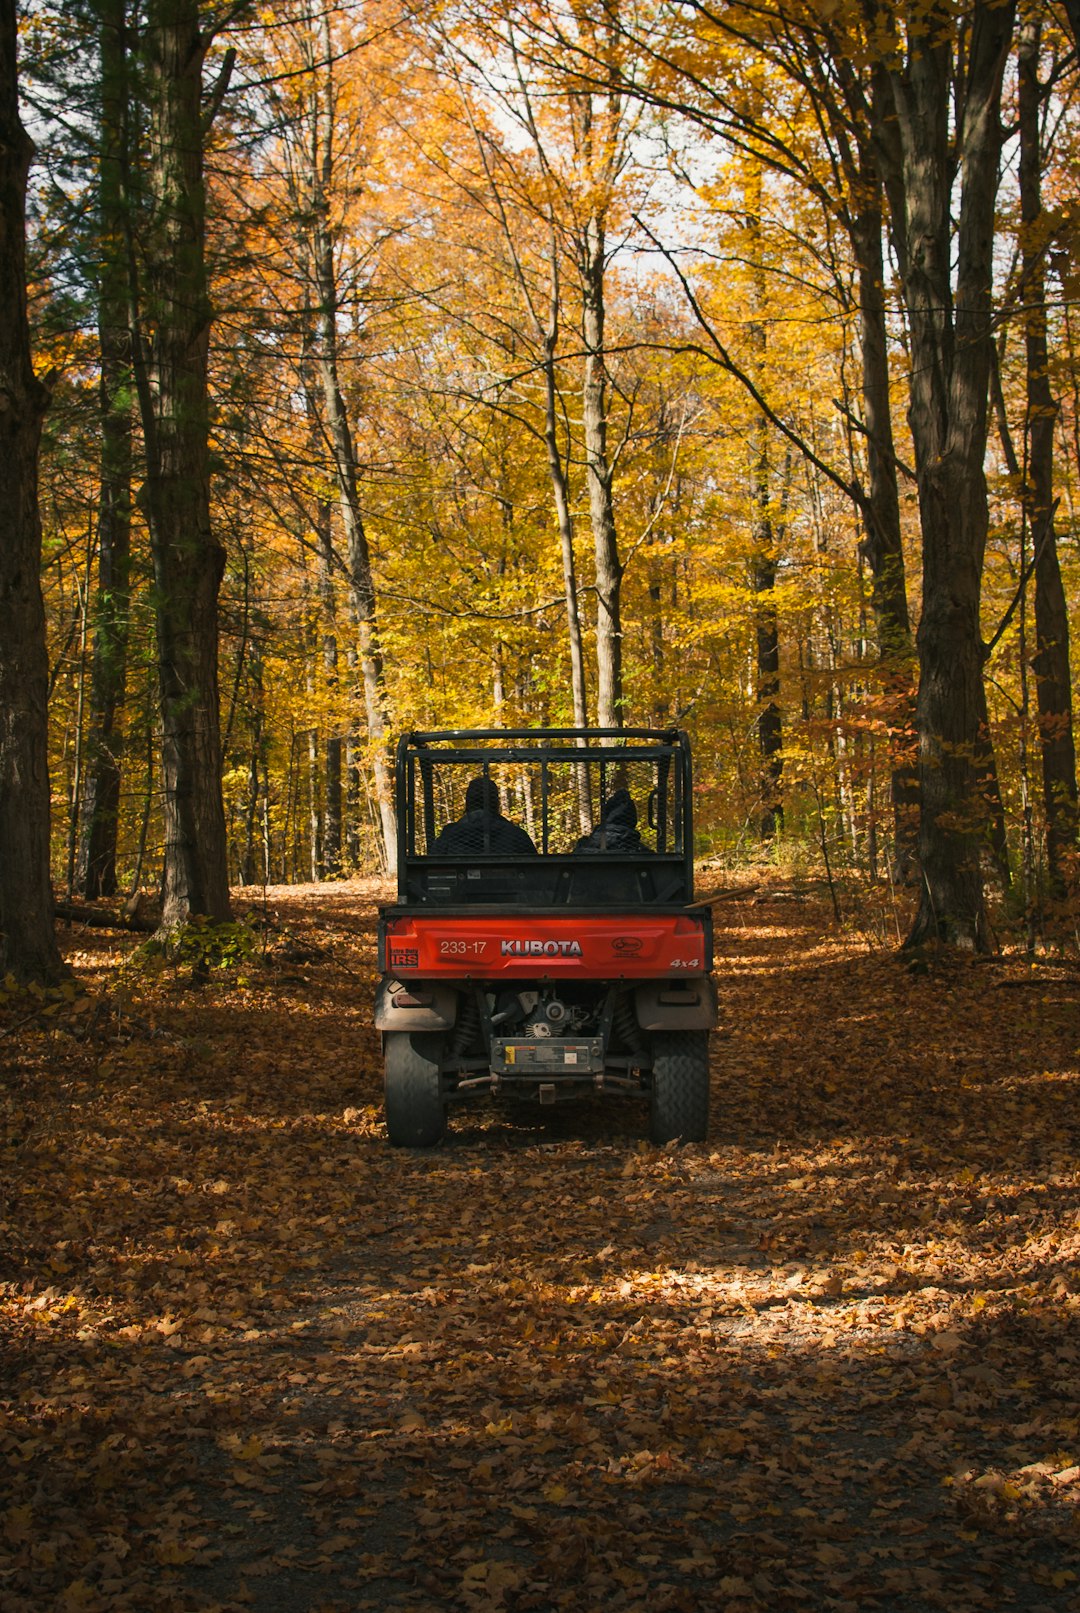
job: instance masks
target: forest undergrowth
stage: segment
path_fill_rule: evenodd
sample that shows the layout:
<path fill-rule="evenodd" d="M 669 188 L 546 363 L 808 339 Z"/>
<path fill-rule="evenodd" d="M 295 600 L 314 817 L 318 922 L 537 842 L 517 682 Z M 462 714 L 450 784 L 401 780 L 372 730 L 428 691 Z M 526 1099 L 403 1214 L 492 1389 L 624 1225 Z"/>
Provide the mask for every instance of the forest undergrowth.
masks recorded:
<path fill-rule="evenodd" d="M 64 937 L 79 989 L 54 1003 L 0 1005 L 0 1458 L 0 1601 L 7 1613 L 349 1612 L 354 1609 L 569 1610 L 918 1610 L 1080 1609 L 1080 1235 L 1077 970 L 1008 956 L 910 973 L 892 951 L 836 927 L 828 893 L 766 874 L 713 889 L 722 1026 L 713 1047 L 713 1122 L 707 1146 L 650 1148 L 641 1106 L 459 1111 L 446 1144 L 429 1154 L 390 1150 L 381 1125 L 379 1045 L 372 1027 L 375 885 L 361 882 L 270 891 L 260 945 L 196 988 L 181 970 L 123 967 L 115 934 L 74 927 Z"/>

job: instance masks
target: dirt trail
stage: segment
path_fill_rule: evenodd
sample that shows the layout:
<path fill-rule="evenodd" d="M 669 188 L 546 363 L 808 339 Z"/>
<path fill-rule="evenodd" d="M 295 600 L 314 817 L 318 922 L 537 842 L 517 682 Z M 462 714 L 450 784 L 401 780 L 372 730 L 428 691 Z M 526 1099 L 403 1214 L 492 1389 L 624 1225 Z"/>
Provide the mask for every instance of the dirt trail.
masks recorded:
<path fill-rule="evenodd" d="M 715 909 L 723 1029 L 714 1046 L 713 1135 L 703 1148 L 647 1148 L 643 1106 L 458 1114 L 447 1145 L 427 1155 L 390 1151 L 381 1133 L 378 1046 L 371 1028 L 372 890 L 357 885 L 271 894 L 280 929 L 268 956 L 194 995 L 162 980 L 138 1004 L 144 1027 L 103 1047 L 33 1026 L 5 1041 L 1 1403 L 0 1602 L 6 1613 L 203 1610 L 309 1613 L 363 1609 L 770 1610 L 1077 1609 L 1080 1481 L 1076 974 L 997 960 L 920 978 L 833 931 L 814 897 L 722 893 Z M 85 972 L 100 968 L 99 939 L 71 938 Z"/>

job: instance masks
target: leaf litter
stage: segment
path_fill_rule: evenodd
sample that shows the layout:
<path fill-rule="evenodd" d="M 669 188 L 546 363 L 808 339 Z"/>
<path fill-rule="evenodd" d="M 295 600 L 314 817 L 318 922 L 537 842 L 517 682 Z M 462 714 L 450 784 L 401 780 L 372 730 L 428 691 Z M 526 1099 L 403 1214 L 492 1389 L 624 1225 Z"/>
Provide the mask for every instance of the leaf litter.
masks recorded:
<path fill-rule="evenodd" d="M 722 1026 L 714 1044 L 711 1141 L 693 1149 L 647 1147 L 641 1106 L 459 1111 L 446 1145 L 427 1154 L 389 1149 L 381 1126 L 379 1042 L 371 1027 L 375 891 L 365 882 L 271 891 L 280 942 L 198 990 L 163 976 L 139 992 L 139 1017 L 109 1010 L 110 942 L 71 936 L 78 980 L 99 997 L 89 1038 L 53 1018 L 20 1023 L 3 1042 L 0 1220 L 0 1601 L 6 1612 L 343 1613 L 355 1609 L 766 1610 L 1080 1609 L 1078 1052 L 1075 976 L 1006 958 L 910 976 L 897 961 L 835 931 L 818 899 L 773 901 L 760 879 L 753 894 L 729 888 L 715 908 Z"/>

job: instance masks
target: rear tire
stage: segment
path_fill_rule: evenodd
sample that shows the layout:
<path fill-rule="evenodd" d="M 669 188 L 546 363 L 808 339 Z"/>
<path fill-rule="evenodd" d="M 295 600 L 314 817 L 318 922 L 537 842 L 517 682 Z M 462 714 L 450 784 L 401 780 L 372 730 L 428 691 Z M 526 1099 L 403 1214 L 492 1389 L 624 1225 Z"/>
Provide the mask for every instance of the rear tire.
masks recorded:
<path fill-rule="evenodd" d="M 652 1037 L 653 1060 L 650 1117 L 650 1138 L 655 1145 L 678 1140 L 687 1143 L 705 1142 L 707 1136 L 709 1107 L 709 1040 L 707 1030 L 671 1030 L 654 1033 Z"/>
<path fill-rule="evenodd" d="M 441 1091 L 440 1064 L 444 1038 L 438 1033 L 394 1031 L 385 1033 L 384 1054 L 385 1115 L 389 1141 L 393 1146 L 425 1148 L 433 1146 L 441 1140 L 446 1130 L 446 1113 Z"/>

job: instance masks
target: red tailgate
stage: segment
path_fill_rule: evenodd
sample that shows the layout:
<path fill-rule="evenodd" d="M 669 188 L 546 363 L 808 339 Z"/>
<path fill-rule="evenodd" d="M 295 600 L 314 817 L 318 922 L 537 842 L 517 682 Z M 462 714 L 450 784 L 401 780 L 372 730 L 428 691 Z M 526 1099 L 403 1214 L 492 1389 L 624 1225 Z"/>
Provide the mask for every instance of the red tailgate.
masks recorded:
<path fill-rule="evenodd" d="M 382 928 L 381 969 L 401 978 L 471 977 L 476 978 L 651 978 L 671 974 L 703 974 L 711 967 L 705 920 L 682 914 L 643 915 L 582 915 L 545 918 L 450 915 L 386 917 Z"/>

